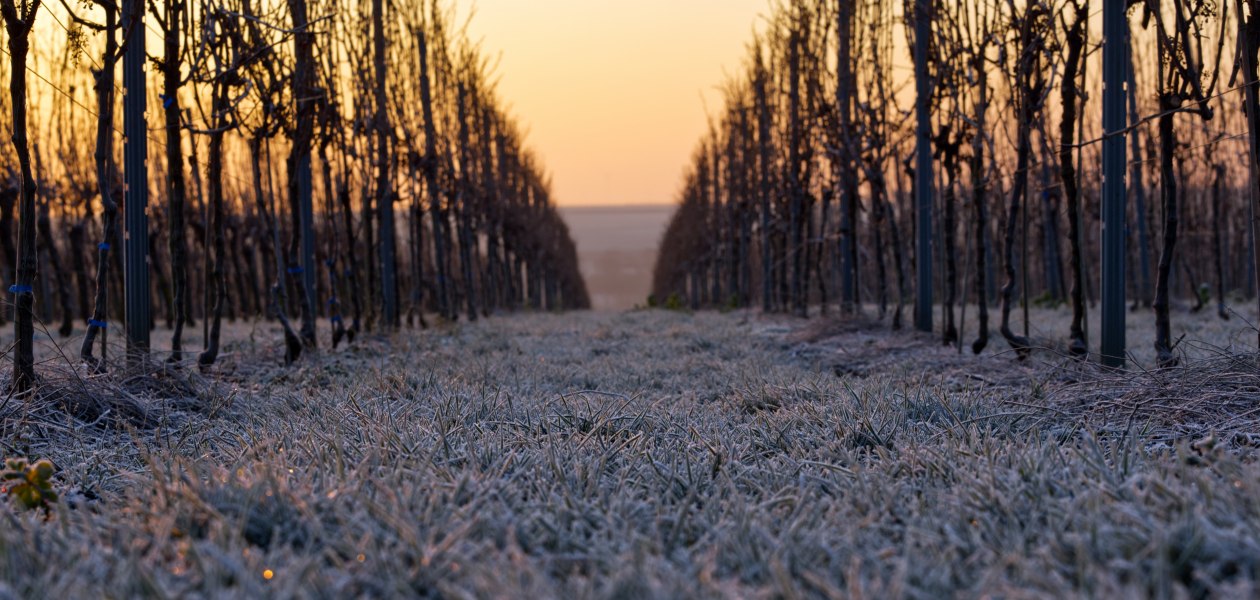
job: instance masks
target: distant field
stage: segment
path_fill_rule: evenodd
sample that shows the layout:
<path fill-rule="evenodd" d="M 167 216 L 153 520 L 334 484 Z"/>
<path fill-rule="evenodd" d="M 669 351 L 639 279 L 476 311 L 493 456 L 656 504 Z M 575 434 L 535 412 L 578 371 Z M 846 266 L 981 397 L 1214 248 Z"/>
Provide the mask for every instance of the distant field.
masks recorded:
<path fill-rule="evenodd" d="M 633 205 L 629 206 L 595 206 L 561 207 L 560 211 L 578 247 L 580 267 L 591 294 L 593 306 L 596 310 L 622 310 L 644 303 L 650 290 L 652 270 L 656 257 L 656 249 L 665 226 L 674 209 L 674 205 Z"/>

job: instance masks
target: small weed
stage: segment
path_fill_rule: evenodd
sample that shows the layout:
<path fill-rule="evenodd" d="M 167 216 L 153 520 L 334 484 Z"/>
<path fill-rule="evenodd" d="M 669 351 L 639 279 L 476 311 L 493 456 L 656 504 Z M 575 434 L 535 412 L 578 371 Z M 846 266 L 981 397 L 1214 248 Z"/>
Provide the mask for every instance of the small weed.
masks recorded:
<path fill-rule="evenodd" d="M 55 469 L 54 465 L 46 459 L 30 464 L 23 458 L 14 458 L 5 460 L 5 468 L 0 474 L 4 493 L 27 510 L 42 509 L 47 517 L 50 513 L 52 505 L 57 501 L 58 495 L 53 488 L 51 479 Z"/>
<path fill-rule="evenodd" d="M 673 293 L 666 299 L 665 308 L 668 310 L 677 311 L 681 311 L 685 309 L 685 305 L 681 296 L 677 293 Z"/>

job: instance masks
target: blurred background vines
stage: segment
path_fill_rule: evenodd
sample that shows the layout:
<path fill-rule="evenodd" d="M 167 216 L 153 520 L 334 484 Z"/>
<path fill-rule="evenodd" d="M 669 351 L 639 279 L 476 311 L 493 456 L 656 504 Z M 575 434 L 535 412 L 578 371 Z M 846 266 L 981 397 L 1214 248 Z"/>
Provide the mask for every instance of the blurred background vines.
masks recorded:
<path fill-rule="evenodd" d="M 212 366 L 219 357 L 222 321 L 276 320 L 284 329 L 289 363 L 313 348 L 335 346 L 366 331 L 382 332 L 521 309 L 558 310 L 590 306 L 573 242 L 555 207 L 545 166 L 524 143 L 522 128 L 496 95 L 492 61 L 464 33 L 451 6 L 428 0 L 241 0 L 130 2 L 121 7 L 110 0 L 52 3 L 3 1 L 8 47 L 0 76 L 14 84 L 0 103 L 0 135 L 15 142 L 0 149 L 0 276 L 16 300 L 0 309 L 0 323 L 17 319 L 15 385 L 29 390 L 38 380 L 30 343 L 38 321 L 63 337 L 85 332 L 79 356 L 96 370 L 106 370 L 109 325 L 126 323 L 163 331 L 133 348 L 175 363 L 191 359 L 183 337 L 199 331 L 198 363 Z M 132 239 L 124 172 L 128 181 L 147 182 L 147 253 L 133 252 L 149 277 L 127 277 L 125 245 Z M 121 108 L 128 94 L 141 98 L 143 151 L 133 168 Z M 115 75 L 139 47 L 144 87 Z"/>

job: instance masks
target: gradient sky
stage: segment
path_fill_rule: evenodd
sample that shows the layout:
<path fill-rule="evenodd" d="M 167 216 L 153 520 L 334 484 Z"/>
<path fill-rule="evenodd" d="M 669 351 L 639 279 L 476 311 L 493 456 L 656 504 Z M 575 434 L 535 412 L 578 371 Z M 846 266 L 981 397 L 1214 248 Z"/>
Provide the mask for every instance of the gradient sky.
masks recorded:
<path fill-rule="evenodd" d="M 475 0 L 476 12 L 469 25 L 470 39 L 480 40 L 486 53 L 498 59 L 499 94 L 528 132 L 527 143 L 537 151 L 554 178 L 555 201 L 564 205 L 672 203 L 690 154 L 707 127 L 705 105 L 715 116 L 723 106 L 718 88 L 728 73 L 738 73 L 753 31 L 767 11 L 768 0 Z M 460 0 L 462 19 L 474 4 L 472 0 Z"/>

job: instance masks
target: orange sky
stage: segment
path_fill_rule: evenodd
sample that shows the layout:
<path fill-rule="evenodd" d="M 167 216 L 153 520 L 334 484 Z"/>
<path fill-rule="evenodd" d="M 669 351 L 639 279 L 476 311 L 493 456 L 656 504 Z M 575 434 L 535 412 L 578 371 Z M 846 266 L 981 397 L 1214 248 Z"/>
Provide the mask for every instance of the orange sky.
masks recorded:
<path fill-rule="evenodd" d="M 705 106 L 716 115 L 723 106 L 718 88 L 727 73 L 738 72 L 753 31 L 767 11 L 768 0 L 475 0 L 476 12 L 468 28 L 471 39 L 480 40 L 486 53 L 498 57 L 499 94 L 528 131 L 528 144 L 537 151 L 554 177 L 556 202 L 567 205 L 673 203 L 682 171 L 697 141 L 707 128 Z M 471 0 L 459 0 L 464 17 L 475 3 Z"/>

